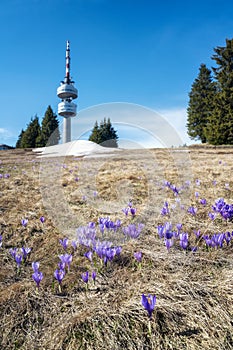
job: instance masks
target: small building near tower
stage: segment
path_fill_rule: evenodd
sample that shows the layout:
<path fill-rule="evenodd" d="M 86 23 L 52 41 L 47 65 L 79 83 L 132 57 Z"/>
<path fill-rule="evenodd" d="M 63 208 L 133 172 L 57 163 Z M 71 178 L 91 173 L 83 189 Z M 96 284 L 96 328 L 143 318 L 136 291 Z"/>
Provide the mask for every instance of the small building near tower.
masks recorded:
<path fill-rule="evenodd" d="M 0 144 L 0 150 L 9 150 L 14 149 L 14 147 L 6 145 L 7 144 Z"/>

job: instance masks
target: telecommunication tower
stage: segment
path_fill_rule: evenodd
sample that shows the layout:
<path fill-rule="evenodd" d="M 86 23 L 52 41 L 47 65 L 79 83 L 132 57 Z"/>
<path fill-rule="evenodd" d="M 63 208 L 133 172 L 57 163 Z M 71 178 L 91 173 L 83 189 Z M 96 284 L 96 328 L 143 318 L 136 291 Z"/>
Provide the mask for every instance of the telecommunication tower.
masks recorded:
<path fill-rule="evenodd" d="M 67 40 L 66 53 L 66 74 L 64 79 L 61 83 L 57 90 L 57 95 L 62 101 L 58 105 L 58 114 L 64 118 L 63 129 L 63 143 L 70 142 L 71 140 L 71 117 L 75 117 L 76 113 L 77 105 L 71 101 L 78 97 L 78 90 L 74 87 L 74 83 L 70 76 L 70 44 Z"/>

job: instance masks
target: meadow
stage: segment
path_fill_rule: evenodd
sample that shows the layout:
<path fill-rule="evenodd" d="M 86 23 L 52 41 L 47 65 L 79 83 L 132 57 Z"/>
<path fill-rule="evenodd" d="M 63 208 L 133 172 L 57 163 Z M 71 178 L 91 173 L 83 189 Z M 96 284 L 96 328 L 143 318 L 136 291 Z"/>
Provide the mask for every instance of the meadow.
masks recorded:
<path fill-rule="evenodd" d="M 0 316 L 0 341 L 1 349 L 55 350 L 100 349 L 176 350 L 233 349 L 233 178 L 233 148 L 191 147 L 176 149 L 126 150 L 109 157 L 73 157 L 39 158 L 30 150 L 0 151 Z"/>

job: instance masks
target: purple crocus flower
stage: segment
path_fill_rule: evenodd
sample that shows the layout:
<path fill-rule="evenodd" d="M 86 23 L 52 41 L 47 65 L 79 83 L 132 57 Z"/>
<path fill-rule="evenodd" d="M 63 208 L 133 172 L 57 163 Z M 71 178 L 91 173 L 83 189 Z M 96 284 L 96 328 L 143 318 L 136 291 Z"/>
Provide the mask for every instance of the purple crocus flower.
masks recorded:
<path fill-rule="evenodd" d="M 214 220 L 216 216 L 216 213 L 213 213 L 209 212 L 208 215 L 211 220 Z"/>
<path fill-rule="evenodd" d="M 204 207 L 207 203 L 207 200 L 205 198 L 201 198 L 203 199 L 200 199 L 200 205 L 201 203 Z"/>
<path fill-rule="evenodd" d="M 93 271 L 92 274 L 92 278 L 94 282 L 95 285 L 96 275 L 97 275 L 95 271 Z"/>
<path fill-rule="evenodd" d="M 137 226 L 134 224 L 130 224 L 127 226 L 122 228 L 124 234 L 129 237 L 133 239 L 134 239 L 138 238 L 141 233 L 142 230 L 144 226 L 142 223 L 138 223 L 138 226 Z"/>
<path fill-rule="evenodd" d="M 43 273 L 38 271 L 39 270 L 35 271 L 32 275 L 33 280 L 36 282 L 37 287 L 38 289 L 41 281 L 42 281 L 43 277 Z"/>
<path fill-rule="evenodd" d="M 120 246 L 118 246 L 113 249 L 115 249 L 115 253 L 116 255 L 120 255 L 121 251 L 122 251 L 122 247 Z"/>
<path fill-rule="evenodd" d="M 86 283 L 88 283 L 89 277 L 89 273 L 87 270 L 85 273 L 81 274 L 82 280 Z"/>
<path fill-rule="evenodd" d="M 31 251 L 33 249 L 26 247 L 22 247 L 21 249 L 22 251 L 24 260 L 26 260 L 26 259 L 28 255 Z"/>
<path fill-rule="evenodd" d="M 169 186 L 171 190 L 172 190 L 176 197 L 179 193 L 179 189 L 174 185 L 171 185 Z"/>
<path fill-rule="evenodd" d="M 65 271 L 66 264 L 64 262 L 60 261 L 59 263 L 58 261 L 58 269 L 60 270 L 64 270 Z"/>
<path fill-rule="evenodd" d="M 116 228 L 120 228 L 121 226 L 121 220 L 119 219 L 118 218 L 115 222 L 115 224 Z"/>
<path fill-rule="evenodd" d="M 115 248 L 114 248 L 108 247 L 110 248 L 106 248 L 104 254 L 105 254 L 104 261 L 106 264 L 107 262 L 108 261 L 112 261 L 115 255 L 116 255 L 116 251 Z"/>
<path fill-rule="evenodd" d="M 220 213 L 221 216 L 226 220 L 231 220 L 233 217 L 233 204 L 227 204 L 224 200 L 223 198 L 219 198 L 219 199 L 215 201 L 215 205 L 211 208 L 216 212 Z"/>
<path fill-rule="evenodd" d="M 135 259 L 139 262 L 141 262 L 142 258 L 142 252 L 140 251 L 136 252 L 134 254 Z"/>
<path fill-rule="evenodd" d="M 199 238 L 201 233 L 200 230 L 195 230 L 193 231 L 196 237 Z"/>
<path fill-rule="evenodd" d="M 101 233 L 103 234 L 105 229 L 105 224 L 103 223 L 99 223 L 99 228 Z"/>
<path fill-rule="evenodd" d="M 197 212 L 197 208 L 196 208 L 192 206 L 190 206 L 187 211 L 189 213 L 194 216 L 195 216 Z"/>
<path fill-rule="evenodd" d="M 131 206 L 130 210 L 130 214 L 131 212 L 132 217 L 135 217 L 136 213 L 136 208 L 132 208 Z"/>
<path fill-rule="evenodd" d="M 165 202 L 163 207 L 161 211 L 161 215 L 166 216 L 164 215 L 169 215 L 169 213 L 168 202 Z"/>
<path fill-rule="evenodd" d="M 44 216 L 42 216 L 40 217 L 40 221 L 42 224 L 46 221 L 45 220 Z"/>
<path fill-rule="evenodd" d="M 182 224 L 181 223 L 177 223 L 176 226 L 177 230 L 180 232 L 182 228 Z"/>
<path fill-rule="evenodd" d="M 15 256 L 17 252 L 17 248 L 10 248 L 9 251 L 12 257 L 15 259 Z"/>
<path fill-rule="evenodd" d="M 94 227 L 95 229 L 95 222 L 89 222 L 88 225 L 88 227 L 93 229 Z"/>
<path fill-rule="evenodd" d="M 77 242 L 76 241 L 72 241 L 71 244 L 74 250 L 78 249 L 77 248 Z"/>
<path fill-rule="evenodd" d="M 127 217 L 129 210 L 129 208 L 123 208 L 122 211 Z"/>
<path fill-rule="evenodd" d="M 195 193 L 195 197 L 198 198 L 199 196 L 199 192 L 196 191 Z"/>
<path fill-rule="evenodd" d="M 65 275 L 65 271 L 62 269 L 56 269 L 54 273 L 54 276 L 57 281 L 58 281 L 59 285 L 60 285 Z"/>
<path fill-rule="evenodd" d="M 180 246 L 184 249 L 186 249 L 188 246 L 188 234 L 186 233 L 181 233 L 180 236 Z"/>
<path fill-rule="evenodd" d="M 18 268 L 20 268 L 20 264 L 21 264 L 23 258 L 22 255 L 18 254 L 15 255 L 15 260 Z"/>
<path fill-rule="evenodd" d="M 91 261 L 92 261 L 92 253 L 93 255 L 92 251 L 89 251 L 85 253 L 84 256 Z"/>
<path fill-rule="evenodd" d="M 229 244 L 232 239 L 232 235 L 229 231 L 225 233 L 224 237 L 227 244 L 228 246 Z"/>
<path fill-rule="evenodd" d="M 62 263 L 66 265 L 68 267 L 68 271 L 69 271 L 71 262 L 72 262 L 72 256 L 73 255 L 69 254 L 65 253 L 67 254 L 61 255 L 59 257 Z"/>
<path fill-rule="evenodd" d="M 68 247 L 68 240 L 69 242 L 68 238 L 63 238 L 65 239 L 59 239 L 60 244 L 61 244 L 65 251 Z"/>
<path fill-rule="evenodd" d="M 214 234 L 212 237 L 212 239 L 215 243 L 217 247 L 218 245 L 221 249 L 223 247 L 223 243 L 225 238 L 225 234 L 223 233 L 218 233 L 220 234 Z"/>
<path fill-rule="evenodd" d="M 28 223 L 28 219 L 23 219 L 22 218 L 21 223 L 24 227 L 26 227 Z"/>
<path fill-rule="evenodd" d="M 172 239 L 172 238 L 174 235 L 172 231 L 167 230 L 165 233 L 164 237 L 166 237 L 164 238 L 168 240 Z"/>
<path fill-rule="evenodd" d="M 115 225 L 113 221 L 111 220 L 106 220 L 105 225 L 106 229 L 110 230 L 114 230 L 115 229 Z"/>
<path fill-rule="evenodd" d="M 214 247 L 215 245 L 214 241 L 212 241 L 211 237 L 208 235 L 204 235 L 203 238 L 205 242 L 207 247 Z"/>
<path fill-rule="evenodd" d="M 149 318 L 151 319 L 153 310 L 154 310 L 156 302 L 156 297 L 155 295 L 153 296 L 149 294 L 147 298 L 143 293 L 142 296 L 141 302 L 143 307 L 147 310 Z"/>
<path fill-rule="evenodd" d="M 2 235 L 0 235 L 0 249 L 2 246 Z"/>
<path fill-rule="evenodd" d="M 215 205 L 213 206 L 212 207 L 213 210 L 217 212 L 221 212 L 222 209 L 225 205 L 226 204 L 223 198 L 220 198 L 215 201 Z"/>
<path fill-rule="evenodd" d="M 32 262 L 32 268 L 34 272 L 36 272 L 40 269 L 39 268 L 40 263 L 38 262 Z"/>
<path fill-rule="evenodd" d="M 101 246 L 96 246 L 94 249 L 94 250 L 100 259 L 101 259 L 105 256 L 104 255 L 105 248 L 104 248 Z"/>
<path fill-rule="evenodd" d="M 169 222 L 165 222 L 164 227 L 165 227 L 165 231 L 171 231 L 172 229 L 172 224 Z"/>
<path fill-rule="evenodd" d="M 164 237 L 164 226 L 162 225 L 158 225 L 157 227 L 159 238 L 160 236 L 160 239 Z"/>
<path fill-rule="evenodd" d="M 164 242 L 167 249 L 168 250 L 172 247 L 173 243 L 174 243 L 172 239 L 165 239 Z"/>

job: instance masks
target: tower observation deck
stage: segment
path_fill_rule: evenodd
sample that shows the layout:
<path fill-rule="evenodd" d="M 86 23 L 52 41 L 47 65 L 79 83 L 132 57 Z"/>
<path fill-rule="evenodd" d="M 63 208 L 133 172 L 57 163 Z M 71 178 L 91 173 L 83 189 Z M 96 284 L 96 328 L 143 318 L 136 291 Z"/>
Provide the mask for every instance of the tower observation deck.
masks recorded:
<path fill-rule="evenodd" d="M 75 117 L 76 113 L 77 105 L 71 101 L 78 97 L 78 90 L 74 87 L 74 83 L 70 76 L 70 46 L 69 41 L 67 41 L 66 52 L 66 74 L 64 80 L 65 81 L 61 81 L 61 85 L 57 88 L 57 95 L 62 101 L 58 105 L 58 114 L 64 118 L 63 127 L 63 143 L 70 142 L 71 140 L 71 117 Z"/>

